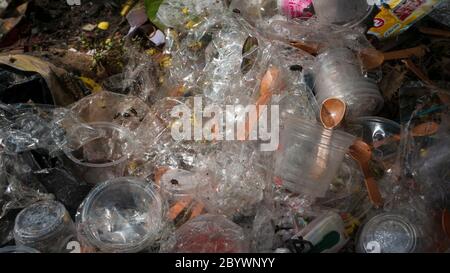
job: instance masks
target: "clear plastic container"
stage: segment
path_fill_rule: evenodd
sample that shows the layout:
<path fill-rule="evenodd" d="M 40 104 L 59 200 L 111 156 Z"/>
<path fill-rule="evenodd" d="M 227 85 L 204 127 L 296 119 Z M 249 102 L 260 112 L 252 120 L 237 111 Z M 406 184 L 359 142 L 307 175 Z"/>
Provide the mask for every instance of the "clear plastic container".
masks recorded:
<path fill-rule="evenodd" d="M 324 196 L 337 172 L 346 152 L 354 140 L 353 136 L 341 131 L 324 129 L 321 125 L 298 119 L 289 119 L 280 133 L 280 146 L 276 154 L 275 175 L 282 179 L 284 187 L 293 192 L 307 194 L 314 198 Z"/>
<path fill-rule="evenodd" d="M 0 248 L 0 254 L 3 253 L 40 253 L 38 250 L 24 246 L 8 246 L 6 247 Z"/>
<path fill-rule="evenodd" d="M 375 216 L 367 221 L 360 230 L 357 245 L 357 252 L 362 253 L 411 253 L 419 251 L 420 247 L 420 228 L 406 217 L 395 213 L 383 213 Z"/>
<path fill-rule="evenodd" d="M 168 252 L 179 253 L 244 253 L 249 252 L 249 245 L 242 228 L 225 217 L 226 216 L 218 215 L 206 214 L 189 221 L 175 231 L 174 235 L 169 239 L 169 243 L 163 250 Z"/>
<path fill-rule="evenodd" d="M 78 149 L 74 151 L 65 151 L 65 155 L 63 159 L 66 167 L 73 171 L 76 176 L 88 183 L 95 184 L 114 178 L 123 176 L 124 175 L 129 156 L 133 153 L 134 147 L 134 141 L 129 131 L 121 126 L 106 122 L 96 122 L 88 124 L 99 132 L 102 136 L 86 143 Z"/>
<path fill-rule="evenodd" d="M 314 65 L 315 89 L 316 97 L 319 105 L 328 98 L 334 97 L 343 100 L 347 106 L 347 110 L 346 119 L 355 119 L 362 116 L 369 116 L 377 113 L 382 108 L 384 101 L 375 82 L 363 76 L 361 65 L 356 56 L 349 48 L 332 48 L 322 53 L 317 57 L 315 67 Z"/>
<path fill-rule="evenodd" d="M 86 198 L 80 207 L 76 217 L 77 223 L 78 237 L 81 243 L 83 252 L 108 252 L 112 253 L 123 252 L 127 253 L 144 251 L 152 245 L 159 237 L 163 224 L 164 206 L 158 191 L 151 183 L 135 178 L 126 177 L 110 180 L 102 183 L 96 186 Z"/>
<path fill-rule="evenodd" d="M 69 214 L 63 205 L 56 201 L 43 201 L 34 204 L 22 210 L 15 219 L 14 234 L 15 241 L 17 245 L 30 247 L 43 252 L 56 253 L 67 252 L 66 247 L 67 243 L 75 237 L 75 226 Z"/>

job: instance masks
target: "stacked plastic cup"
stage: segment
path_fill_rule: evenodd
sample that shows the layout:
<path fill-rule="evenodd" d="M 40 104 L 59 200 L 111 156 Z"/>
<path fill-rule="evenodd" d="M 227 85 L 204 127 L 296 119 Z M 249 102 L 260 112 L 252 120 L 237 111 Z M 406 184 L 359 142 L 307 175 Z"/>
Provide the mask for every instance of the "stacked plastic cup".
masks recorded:
<path fill-rule="evenodd" d="M 374 81 L 363 76 L 360 62 L 354 53 L 349 48 L 335 48 L 329 49 L 318 56 L 316 62 L 314 70 L 315 78 L 315 88 L 316 98 L 319 105 L 328 98 L 338 98 L 344 101 L 347 106 L 347 111 L 346 118 L 351 120 L 363 116 L 369 116 L 375 114 L 381 110 L 384 102 L 377 85 Z"/>

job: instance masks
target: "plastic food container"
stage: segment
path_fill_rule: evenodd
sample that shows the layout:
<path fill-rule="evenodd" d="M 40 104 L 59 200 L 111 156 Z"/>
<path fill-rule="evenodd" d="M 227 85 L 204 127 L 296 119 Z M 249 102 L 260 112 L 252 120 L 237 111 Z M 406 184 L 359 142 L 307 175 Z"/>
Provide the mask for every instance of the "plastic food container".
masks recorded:
<path fill-rule="evenodd" d="M 419 247 L 419 242 L 420 232 L 417 226 L 407 218 L 399 214 L 387 213 L 382 213 L 368 220 L 361 229 L 358 237 L 357 248 L 357 252 L 362 253 L 410 253 L 418 251 Z"/>
<path fill-rule="evenodd" d="M 140 179 L 123 177 L 111 180 L 102 183 L 96 186 L 86 198 L 81 205 L 77 214 L 77 223 L 78 237 L 82 246 L 82 252 L 139 252 L 144 251 L 153 244 L 160 234 L 163 223 L 164 206 L 159 193 L 152 184 Z"/>
<path fill-rule="evenodd" d="M 324 52 L 317 57 L 316 63 L 314 69 L 316 98 L 320 106 L 327 98 L 335 97 L 343 100 L 347 106 L 347 111 L 346 118 L 351 120 L 363 116 L 369 116 L 375 114 L 380 111 L 383 105 L 384 101 L 375 82 L 367 78 L 362 75 L 361 66 L 356 56 L 350 49 L 344 48 L 334 48 Z"/>
<path fill-rule="evenodd" d="M 67 252 L 66 247 L 67 243 L 75 237 L 75 226 L 69 214 L 63 205 L 56 201 L 43 201 L 34 204 L 22 210 L 17 216 L 15 220 L 14 233 L 15 243 L 20 246 L 26 246 L 44 252 L 56 253 Z"/>
<path fill-rule="evenodd" d="M 249 251 L 248 243 L 246 239 L 242 228 L 229 220 L 225 216 L 219 215 L 205 214 L 187 222 L 178 229 L 170 240 L 172 244 L 168 250 L 168 252 L 180 253 L 244 253 Z"/>
<path fill-rule="evenodd" d="M 72 170 L 75 175 L 88 183 L 95 184 L 114 178 L 123 176 L 127 165 L 129 156 L 133 153 L 134 142 L 130 132 L 126 129 L 113 123 L 103 122 L 95 122 L 88 125 L 100 132 L 101 137 L 86 143 L 81 147 L 74 151 L 66 151 L 63 159 L 67 167 Z"/>
<path fill-rule="evenodd" d="M 280 148 L 276 151 L 275 173 L 276 177 L 281 178 L 284 187 L 293 192 L 306 194 L 312 197 L 324 197 L 333 179 L 336 175 L 345 154 L 354 140 L 354 136 L 338 130 L 331 131 L 323 128 L 321 125 L 298 119 L 289 119 L 280 133 Z"/>

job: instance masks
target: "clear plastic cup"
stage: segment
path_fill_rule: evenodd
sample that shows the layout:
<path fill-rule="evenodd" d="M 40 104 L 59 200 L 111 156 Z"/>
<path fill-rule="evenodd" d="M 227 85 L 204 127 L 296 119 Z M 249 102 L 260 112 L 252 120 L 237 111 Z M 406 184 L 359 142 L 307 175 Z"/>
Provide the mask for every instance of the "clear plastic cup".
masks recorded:
<path fill-rule="evenodd" d="M 275 175 L 282 179 L 284 187 L 294 192 L 307 194 L 313 197 L 324 197 L 324 196 L 337 172 L 346 152 L 354 140 L 353 136 L 341 131 L 324 129 L 321 125 L 298 119 L 289 119 L 280 133 L 280 146 L 276 154 L 275 171 Z"/>
<path fill-rule="evenodd" d="M 15 219 L 14 234 L 15 241 L 17 245 L 30 247 L 40 251 L 53 253 L 68 252 L 66 249 L 67 243 L 74 238 L 76 233 L 74 224 L 64 205 L 56 201 L 43 201 L 34 204 L 22 210 Z"/>
<path fill-rule="evenodd" d="M 108 252 L 115 253 L 119 252 L 126 253 L 144 251 L 152 245 L 160 235 L 163 222 L 164 208 L 163 203 L 158 191 L 152 184 L 140 179 L 123 177 L 104 182 L 96 186 L 86 198 L 81 205 L 77 214 L 77 223 L 78 237 L 81 243 L 83 252 Z"/>
<path fill-rule="evenodd" d="M 333 48 L 321 53 L 317 58 L 314 69 L 315 83 L 315 90 L 317 101 L 319 105 L 328 98 L 334 97 L 343 100 L 347 106 L 346 118 L 351 120 L 363 116 L 368 116 L 376 113 L 381 110 L 384 101 L 375 82 L 362 76 L 361 65 L 356 56 L 350 49 L 344 48 Z"/>
<path fill-rule="evenodd" d="M 65 165 L 78 177 L 88 183 L 95 184 L 114 178 L 123 176 L 128 162 L 129 156 L 134 152 L 134 142 L 130 132 L 126 129 L 113 123 L 103 122 L 95 122 L 88 125 L 99 131 L 102 136 L 86 143 L 78 149 L 74 151 L 65 151 L 65 155 L 63 158 Z"/>
<path fill-rule="evenodd" d="M 367 221 L 360 230 L 357 245 L 357 252 L 362 253 L 410 253 L 418 251 L 420 243 L 420 229 L 411 221 L 408 218 L 398 214 L 390 213 L 383 213 L 375 216 Z"/>

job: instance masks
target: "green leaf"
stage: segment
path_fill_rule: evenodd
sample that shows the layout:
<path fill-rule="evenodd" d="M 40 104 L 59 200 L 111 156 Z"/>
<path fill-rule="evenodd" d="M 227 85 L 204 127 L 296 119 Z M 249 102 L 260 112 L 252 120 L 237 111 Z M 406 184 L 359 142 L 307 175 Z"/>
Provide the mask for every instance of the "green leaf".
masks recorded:
<path fill-rule="evenodd" d="M 160 6 L 164 0 L 145 0 L 145 6 L 147 15 L 149 19 L 153 22 L 155 21 L 156 17 L 158 11 Z"/>

